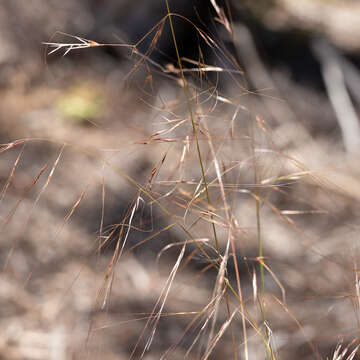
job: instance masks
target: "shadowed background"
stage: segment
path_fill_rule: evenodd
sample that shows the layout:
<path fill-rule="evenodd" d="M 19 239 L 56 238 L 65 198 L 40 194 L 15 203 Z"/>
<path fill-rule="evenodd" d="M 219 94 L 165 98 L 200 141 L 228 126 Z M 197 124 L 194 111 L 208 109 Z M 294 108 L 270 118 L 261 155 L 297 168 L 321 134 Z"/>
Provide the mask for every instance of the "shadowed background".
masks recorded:
<path fill-rule="evenodd" d="M 111 295 L 102 309 L 107 283 L 105 276 L 121 231 L 119 224 L 128 223 L 139 191 L 113 169 L 119 169 L 160 198 L 167 210 L 181 217 L 199 180 L 199 166 L 194 149 L 181 161 L 187 134 L 191 134 L 183 92 L 176 71 L 163 72 L 178 66 L 167 20 L 160 37 L 158 26 L 140 43 L 136 43 L 167 14 L 164 1 L 67 1 L 25 2 L 13 0 L 0 7 L 0 112 L 1 144 L 27 138 L 33 139 L 1 153 L 0 173 L 2 182 L 1 209 L 1 325 L 4 330 L 0 344 L 0 356 L 7 359 L 127 359 L 139 338 L 145 322 L 142 318 L 152 311 L 179 253 L 179 246 L 175 245 L 163 252 L 167 245 L 185 241 L 184 233 L 175 228 L 165 230 L 172 220 L 143 194 L 134 215 L 125 250 L 139 243 L 137 248 L 124 254 L 117 265 Z M 236 173 L 229 170 L 224 176 L 236 226 L 235 236 L 245 299 L 250 309 L 254 309 L 252 272 L 258 270 L 256 218 L 254 214 L 254 198 L 247 195 L 255 188 L 248 137 L 253 136 L 259 152 L 263 185 L 274 176 L 279 178 L 274 187 L 261 189 L 264 256 L 276 277 L 267 272 L 265 284 L 273 346 L 279 359 L 330 358 L 339 339 L 349 343 L 358 334 L 356 280 L 359 203 L 359 110 L 360 8 L 356 1 L 304 1 L 298 6 L 291 0 L 263 1 L 217 2 L 231 22 L 232 33 L 227 32 L 210 1 L 174 1 L 168 1 L 174 16 L 175 31 L 181 57 L 187 70 L 202 65 L 226 68 L 228 72 L 205 72 L 200 80 L 196 71 L 186 73 L 189 81 L 205 91 L 198 99 L 208 98 L 194 113 L 206 116 L 221 162 L 229 169 L 236 164 Z M 161 318 L 147 359 L 158 358 L 179 341 L 192 318 L 191 312 L 202 310 L 211 297 L 217 271 L 202 272 L 210 263 L 198 252 L 177 276 L 164 312 L 186 314 Z M 98 47 L 72 51 L 63 57 L 61 50 L 47 57 L 44 42 L 78 42 L 56 30 L 102 43 L 137 44 L 138 54 L 125 47 Z M 195 328 L 188 332 L 168 358 L 183 359 L 200 329 Z M 194 221 L 193 231 L 198 239 L 212 238 L 207 221 L 196 223 L 197 215 L 188 213 L 188 224 Z M 232 357 L 231 335 L 227 334 L 214 350 L 212 359 Z M 255 336 L 249 339 L 250 358 L 264 358 L 264 344 Z M 200 34 L 180 16 L 186 17 L 219 46 L 211 48 Z M 172 125 L 167 120 L 185 123 L 163 137 L 160 132 Z M 286 308 L 278 304 L 282 294 L 275 278 L 279 280 L 286 290 Z M 214 187 L 211 193 L 222 214 L 219 191 Z M 173 181 L 183 169 L 184 185 L 175 187 Z M 219 225 L 221 249 L 226 245 L 226 231 Z M 292 156 L 307 166 L 301 171 L 289 160 Z M 234 263 L 229 259 L 229 280 L 234 281 Z M 241 338 L 240 315 L 233 323 Z M 97 250 L 103 239 L 108 239 L 99 254 Z M 249 134 L 253 122 L 259 134 Z M 226 318 L 226 313 L 218 315 L 220 325 Z M 196 248 L 189 244 L 185 256 Z M 239 354 L 243 355 L 243 344 L 239 341 Z M 137 358 L 146 338 L 141 340 Z M 211 170 L 211 154 L 206 162 Z M 198 358 L 195 350 L 189 357 Z"/>

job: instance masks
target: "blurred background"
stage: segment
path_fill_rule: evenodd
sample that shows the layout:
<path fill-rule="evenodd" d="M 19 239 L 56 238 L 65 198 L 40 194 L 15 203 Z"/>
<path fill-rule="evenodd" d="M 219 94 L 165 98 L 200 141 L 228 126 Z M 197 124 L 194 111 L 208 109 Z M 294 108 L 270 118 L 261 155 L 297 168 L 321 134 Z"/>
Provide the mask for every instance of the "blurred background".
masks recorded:
<path fill-rule="evenodd" d="M 189 111 L 168 21 L 165 0 L 125 0 L 31 1 L 12 0 L 0 4 L 0 75 L 1 179 L 0 214 L 1 218 L 0 359 L 125 359 L 131 358 L 206 359 L 206 331 L 199 330 L 213 315 L 207 306 L 213 298 L 218 272 L 195 244 L 194 238 L 204 245 L 213 260 L 217 257 L 211 223 L 215 224 L 222 254 L 225 250 L 230 229 L 237 248 L 236 253 L 247 312 L 249 359 L 265 358 L 266 346 L 251 324 L 257 323 L 259 331 L 267 334 L 276 359 L 332 359 L 337 344 L 351 344 L 349 352 L 356 346 L 359 332 L 358 262 L 360 179 L 360 120 L 360 3 L 355 0 L 285 0 L 231 1 L 169 0 L 179 52 L 189 86 L 192 115 L 196 122 L 213 204 L 206 204 Z M 209 359 L 245 358 L 242 316 L 236 312 L 231 325 L 237 338 L 235 352 L 229 328 L 214 345 Z M 265 289 L 260 297 L 259 237 L 262 241 L 265 270 Z M 217 161 L 221 170 L 230 216 L 228 220 L 216 168 Z M 175 279 L 171 275 L 185 240 L 190 240 Z M 159 322 L 150 316 L 164 299 L 164 289 L 169 290 Z M 217 316 L 215 334 L 227 320 L 227 313 L 222 307 Z M 230 256 L 226 275 L 236 285 L 234 262 Z M 258 297 L 266 304 L 266 322 L 259 311 Z M 229 301 L 233 311 L 239 305 L 235 297 Z M 87 40 L 112 46 L 95 46 Z"/>

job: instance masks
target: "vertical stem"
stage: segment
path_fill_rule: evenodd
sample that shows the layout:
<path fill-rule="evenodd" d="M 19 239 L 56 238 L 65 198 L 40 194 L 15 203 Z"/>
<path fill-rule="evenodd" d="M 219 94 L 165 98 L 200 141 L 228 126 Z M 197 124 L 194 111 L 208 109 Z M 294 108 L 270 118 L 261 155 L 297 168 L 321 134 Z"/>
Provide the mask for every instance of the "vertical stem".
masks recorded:
<path fill-rule="evenodd" d="M 254 137 L 253 124 L 251 124 L 250 130 L 250 134 L 252 141 L 252 149 L 253 161 L 254 177 L 255 191 L 254 189 L 255 200 L 256 222 L 257 233 L 258 251 L 258 256 L 261 260 L 263 257 L 263 248 L 261 226 L 261 217 L 260 215 L 261 207 L 260 188 L 257 186 L 260 182 L 260 178 L 257 165 L 255 149 L 255 141 Z M 260 280 L 260 294 L 259 301 L 260 309 L 264 326 L 265 338 L 268 343 L 269 348 L 271 349 L 270 342 L 270 335 L 268 329 L 266 325 L 267 318 L 266 317 L 266 310 L 264 302 L 265 287 L 264 270 L 263 262 L 259 262 Z M 272 351 L 266 353 L 266 359 L 270 359 Z"/>
<path fill-rule="evenodd" d="M 168 2 L 168 0 L 165 0 L 169 19 L 169 23 L 177 58 L 179 68 L 184 89 L 185 96 L 191 122 L 192 126 L 193 134 L 195 140 L 197 152 L 199 160 L 201 170 L 202 180 L 204 184 L 205 192 L 208 204 L 211 205 L 211 201 L 208 189 L 207 179 L 206 178 L 204 166 L 202 159 L 200 147 L 193 113 L 191 105 L 189 91 L 187 83 L 184 74 L 181 60 L 178 48 L 171 14 Z M 211 221 L 217 251 L 219 260 L 220 262 L 221 255 L 215 226 L 214 221 Z M 213 220 L 213 216 L 211 213 L 210 216 L 211 220 Z"/>

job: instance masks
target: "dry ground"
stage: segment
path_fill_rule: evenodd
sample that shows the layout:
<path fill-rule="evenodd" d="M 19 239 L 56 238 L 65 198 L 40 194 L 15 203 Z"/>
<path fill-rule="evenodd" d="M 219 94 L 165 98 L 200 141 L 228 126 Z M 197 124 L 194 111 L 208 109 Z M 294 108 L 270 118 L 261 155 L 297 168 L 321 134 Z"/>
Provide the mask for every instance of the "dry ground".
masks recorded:
<path fill-rule="evenodd" d="M 45 63 L 34 42 L 47 40 L 44 34 L 60 28 L 76 6 L 70 2 L 67 9 L 43 9 L 44 15 L 30 8 L 20 13 L 26 31 L 47 18 L 46 23 L 27 45 L 23 35 L 9 42 L 15 48 L 3 63 L 0 109 L 1 141 L 0 165 L 2 186 L 0 201 L 1 230 L 0 359 L 121 359 L 136 358 L 199 359 L 210 349 L 209 359 L 244 358 L 247 350 L 250 359 L 265 359 L 267 337 L 275 359 L 330 359 L 338 342 L 357 344 L 359 328 L 359 294 L 358 287 L 360 186 L 358 153 L 347 153 L 332 109 L 325 93 L 292 81 L 285 71 L 272 70 L 250 51 L 242 60 L 251 82 L 264 81 L 255 93 L 245 90 L 242 79 L 229 85 L 220 99 L 215 92 L 199 90 L 199 83 L 191 89 L 191 106 L 211 200 L 209 205 L 205 192 L 189 110 L 181 82 L 153 79 L 155 90 L 147 83 L 141 92 L 136 86 L 126 87 L 123 80 L 130 68 L 100 54 L 99 49 L 85 49 L 83 54 L 73 52 Z M 212 223 L 216 231 L 220 252 L 224 257 L 229 240 L 235 247 L 237 265 L 230 247 L 225 283 L 219 288 L 218 270 L 214 264 L 218 258 Z M 238 47 L 252 45 L 243 28 L 237 27 Z M 260 263 L 264 264 L 264 288 L 262 292 Z M 83 26 L 91 15 L 84 12 Z M 262 244 L 263 258 L 259 254 L 259 240 Z M 219 295 L 219 304 L 214 301 L 214 293 Z M 54 25 L 49 17 L 51 12 L 56 20 Z M 241 302 L 237 284 L 241 282 Z M 64 18 L 53 15 L 60 11 Z M 155 317 L 161 307 L 161 316 Z"/>

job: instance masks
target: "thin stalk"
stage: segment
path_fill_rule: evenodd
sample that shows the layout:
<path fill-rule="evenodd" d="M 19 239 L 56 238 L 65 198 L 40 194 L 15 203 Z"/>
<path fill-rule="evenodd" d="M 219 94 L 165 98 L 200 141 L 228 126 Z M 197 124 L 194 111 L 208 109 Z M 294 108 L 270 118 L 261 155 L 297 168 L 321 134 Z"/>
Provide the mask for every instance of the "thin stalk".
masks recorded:
<path fill-rule="evenodd" d="M 208 186 L 203 162 L 195 122 L 190 100 L 190 96 L 188 86 L 185 78 L 178 48 L 172 19 L 168 2 L 168 0 L 164 0 L 166 1 L 167 11 L 169 18 L 169 23 L 173 40 L 177 58 L 179 68 L 184 89 L 185 96 L 193 131 L 193 136 L 195 140 L 197 152 L 201 169 L 202 179 L 205 188 L 205 192 L 208 204 L 211 206 L 211 201 L 208 189 Z M 221 255 L 214 221 L 212 221 L 212 228 L 214 236 L 218 257 L 219 263 L 221 260 Z M 235 350 L 234 353 L 235 359 L 237 359 L 237 354 L 236 347 L 234 343 L 234 335 L 232 331 L 232 337 Z M 239 289 L 239 295 L 241 299 L 242 306 L 243 304 L 240 286 Z M 229 306 L 228 297 L 226 297 L 226 302 L 229 311 Z M 244 336 L 246 336 L 246 327 L 244 321 Z M 247 356 L 247 341 L 245 341 L 246 354 Z M 211 220 L 213 220 L 213 216 L 211 213 L 210 216 Z M 237 270 L 237 263 L 236 265 L 235 265 Z"/>
<path fill-rule="evenodd" d="M 261 260 L 263 257 L 263 248 L 261 226 L 261 218 L 260 214 L 261 208 L 260 187 L 255 186 L 254 195 L 255 201 L 256 223 L 257 234 L 258 250 L 258 255 Z M 259 301 L 260 309 L 262 316 L 263 323 L 265 324 L 267 319 L 266 313 L 266 309 L 263 302 L 265 290 L 264 266 L 260 260 L 259 264 L 260 278 L 260 297 Z M 254 184 L 256 185 L 260 183 L 260 177 L 258 171 L 256 159 L 255 148 L 255 142 L 253 128 L 251 123 L 250 129 L 251 133 L 250 135 L 252 140 L 252 148 L 254 179 Z M 265 338 L 269 345 L 269 348 L 271 348 L 270 343 L 270 335 L 267 326 L 264 326 L 265 332 Z M 266 357 L 268 360 L 268 351 Z M 272 352 L 270 352 L 271 357 Z"/>
<path fill-rule="evenodd" d="M 189 89 L 185 78 L 181 60 L 176 39 L 172 18 L 168 2 L 168 0 L 165 0 L 169 19 L 169 23 L 170 27 L 177 58 L 179 68 L 181 77 L 183 84 L 186 101 L 187 106 L 192 126 L 193 134 L 195 140 L 197 152 L 199 160 L 201 171 L 202 180 L 204 184 L 205 192 L 208 204 L 211 205 L 211 201 L 208 189 L 208 186 L 204 166 L 201 153 L 194 117 L 191 105 L 190 98 Z M 220 261 L 221 256 L 214 220 L 212 223 L 212 228 L 219 260 Z M 213 216 L 210 212 L 210 218 L 213 220 Z"/>

